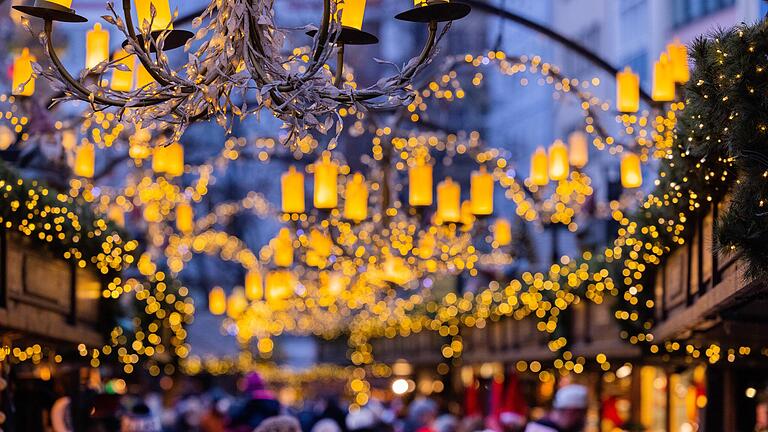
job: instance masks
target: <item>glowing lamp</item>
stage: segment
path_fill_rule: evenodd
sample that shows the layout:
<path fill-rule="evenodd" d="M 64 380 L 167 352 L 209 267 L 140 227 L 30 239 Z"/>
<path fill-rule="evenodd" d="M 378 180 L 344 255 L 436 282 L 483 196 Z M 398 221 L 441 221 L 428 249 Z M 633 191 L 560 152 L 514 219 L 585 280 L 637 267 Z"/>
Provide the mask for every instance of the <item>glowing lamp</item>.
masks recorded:
<path fill-rule="evenodd" d="M 358 222 L 362 221 L 367 218 L 368 210 L 368 190 L 366 185 L 364 176 L 359 173 L 355 173 L 350 181 L 347 182 L 345 191 L 344 218 Z"/>
<path fill-rule="evenodd" d="M 511 224 L 509 220 L 505 218 L 497 218 L 492 227 L 493 235 L 493 240 L 496 247 L 500 247 L 510 245 L 512 240 L 512 235 Z"/>
<path fill-rule="evenodd" d="M 589 158 L 589 145 L 587 137 L 582 131 L 575 131 L 568 135 L 569 161 L 570 165 L 578 168 L 582 168 L 587 165 Z"/>
<path fill-rule="evenodd" d="M 284 300 L 290 297 L 294 290 L 295 281 L 291 272 L 286 270 L 276 270 L 268 273 L 266 279 L 266 287 L 265 298 L 269 301 L 273 301 Z"/>
<path fill-rule="evenodd" d="M 314 207 L 318 209 L 332 209 L 337 207 L 338 201 L 338 186 L 337 182 L 338 178 L 338 165 L 331 160 L 331 156 L 329 152 L 324 152 L 321 159 L 315 163 L 314 184 Z"/>
<path fill-rule="evenodd" d="M 93 144 L 89 142 L 84 142 L 76 151 L 73 171 L 75 175 L 87 178 L 92 178 L 94 174 L 95 158 L 95 149 Z"/>
<path fill-rule="evenodd" d="M 144 26 L 145 20 L 148 26 L 151 21 L 151 31 L 160 31 L 168 29 L 169 30 L 173 29 L 170 5 L 168 0 L 135 0 L 136 11 L 139 25 Z M 155 12 L 154 18 L 152 18 L 151 11 L 151 6 L 154 6 Z"/>
<path fill-rule="evenodd" d="M 333 242 L 329 235 L 322 231 L 317 229 L 311 229 L 309 236 L 309 247 L 306 254 L 306 263 L 310 266 L 321 268 L 326 266 L 328 257 L 331 255 L 331 250 L 333 246 Z"/>
<path fill-rule="evenodd" d="M 542 186 L 547 185 L 549 181 L 548 166 L 548 160 L 546 150 L 540 145 L 531 156 L 530 179 L 534 185 Z"/>
<path fill-rule="evenodd" d="M 182 175 L 184 171 L 184 151 L 183 147 L 180 143 L 176 142 L 166 146 L 156 146 L 153 152 L 152 169 L 156 174 L 164 173 L 170 177 L 173 177 Z"/>
<path fill-rule="evenodd" d="M 338 4 L 341 14 L 341 22 L 342 26 L 361 30 L 363 21 L 366 4 L 366 0 L 343 0 L 343 2 L 339 2 Z"/>
<path fill-rule="evenodd" d="M 616 76 L 617 88 L 617 108 L 619 112 L 632 113 L 639 111 L 640 80 L 638 75 L 632 72 L 631 68 L 627 66 L 623 71 L 619 71 Z"/>
<path fill-rule="evenodd" d="M 230 295 L 227 300 L 226 311 L 227 315 L 231 318 L 237 318 L 246 310 L 248 306 L 248 302 L 245 295 L 243 288 L 239 287 L 234 289 Z"/>
<path fill-rule="evenodd" d="M 272 240 L 273 258 L 275 265 L 283 267 L 287 267 L 292 265 L 294 252 L 293 249 L 293 242 L 288 228 L 281 228 L 277 236 Z"/>
<path fill-rule="evenodd" d="M 675 82 L 680 83 L 686 83 L 690 78 L 690 71 L 688 61 L 688 52 L 686 46 L 681 43 L 677 38 L 675 41 L 667 45 L 667 50 L 672 70 L 672 75 Z"/>
<path fill-rule="evenodd" d="M 460 208 L 461 204 L 460 197 L 460 185 L 449 177 L 448 177 L 437 185 L 437 210 L 436 217 L 442 222 L 460 222 L 461 214 Z"/>
<path fill-rule="evenodd" d="M 344 290 L 346 285 L 344 276 L 339 272 L 332 272 L 328 273 L 323 273 L 324 285 L 325 290 L 327 294 L 333 296 L 337 296 L 341 294 Z"/>
<path fill-rule="evenodd" d="M 470 201 L 471 213 L 478 216 L 486 216 L 493 213 L 494 182 L 493 175 L 487 172 L 486 166 L 482 165 L 479 170 L 472 173 L 470 185 Z"/>
<path fill-rule="evenodd" d="M 262 276 L 261 272 L 257 269 L 252 269 L 247 272 L 245 278 L 245 296 L 250 300 L 258 300 L 262 299 L 264 293 Z"/>
<path fill-rule="evenodd" d="M 85 67 L 89 69 L 93 68 L 99 64 L 108 60 L 109 58 L 109 33 L 105 30 L 103 30 L 100 23 L 96 23 L 93 28 L 86 33 L 86 54 Z"/>
<path fill-rule="evenodd" d="M 32 63 L 36 61 L 36 57 L 30 54 L 28 48 L 24 48 L 19 56 L 14 58 L 12 80 L 12 94 L 18 96 L 30 96 L 34 93 L 35 87 L 35 79 L 33 75 Z"/>
<path fill-rule="evenodd" d="M 673 74 L 672 64 L 670 63 L 668 55 L 665 52 L 654 65 L 653 81 L 652 86 L 652 100 L 660 102 L 666 102 L 673 101 L 675 97 L 675 80 Z"/>
<path fill-rule="evenodd" d="M 194 227 L 194 213 L 193 209 L 191 205 L 187 203 L 179 203 L 176 208 L 176 225 L 178 230 L 184 234 L 188 234 L 192 232 Z"/>
<path fill-rule="evenodd" d="M 415 165 L 409 168 L 409 205 L 413 207 L 428 206 L 432 205 L 433 201 L 433 170 L 431 165 L 426 164 L 423 159 L 418 159 Z"/>
<path fill-rule="evenodd" d="M 569 173 L 569 159 L 568 150 L 564 143 L 560 140 L 556 140 L 548 149 L 548 170 L 550 179 L 554 181 L 567 180 Z"/>
<path fill-rule="evenodd" d="M 213 287 L 209 293 L 208 304 L 210 313 L 214 315 L 222 315 L 226 312 L 227 308 L 227 300 L 226 295 L 222 287 L 217 286 Z"/>
<path fill-rule="evenodd" d="M 641 164 L 639 156 L 630 152 L 628 152 L 623 155 L 620 166 L 621 176 L 621 183 L 624 188 L 636 188 L 642 186 L 642 175 Z"/>
<path fill-rule="evenodd" d="M 122 208 L 117 205 L 111 205 L 108 210 L 107 215 L 108 219 L 115 223 L 117 225 L 121 227 L 125 227 L 125 215 Z"/>
<path fill-rule="evenodd" d="M 383 266 L 383 279 L 397 285 L 404 285 L 411 281 L 414 277 L 412 271 L 401 257 L 396 257 L 388 254 L 384 259 Z"/>
<path fill-rule="evenodd" d="M 418 245 L 418 250 L 417 255 L 421 258 L 425 260 L 431 258 L 434 254 L 436 243 L 434 235 L 430 232 L 426 232 L 419 240 Z"/>
<path fill-rule="evenodd" d="M 166 146 L 158 145 L 153 149 L 152 160 L 152 169 L 154 173 L 159 174 L 164 173 L 167 169 L 168 159 Z"/>
<path fill-rule="evenodd" d="M 294 166 L 290 166 L 288 171 L 281 176 L 282 211 L 286 213 L 303 213 L 305 210 L 304 183 L 304 175 L 296 170 Z"/>
<path fill-rule="evenodd" d="M 466 200 L 461 203 L 460 212 L 460 223 L 462 224 L 461 231 L 470 231 L 473 227 L 476 217 L 472 210 L 472 204 L 470 200 Z"/>
<path fill-rule="evenodd" d="M 113 61 L 116 61 L 112 70 L 111 89 L 117 91 L 131 91 L 133 87 L 133 83 L 134 75 L 133 71 L 135 68 L 135 57 L 128 54 L 123 48 L 116 51 L 113 57 Z M 120 70 L 118 67 L 122 68 L 127 70 Z"/>
<path fill-rule="evenodd" d="M 57 4 L 65 7 L 71 9 L 72 1 L 73 0 L 48 0 L 49 2 Z"/>
<path fill-rule="evenodd" d="M 135 84 L 135 89 L 143 88 L 155 83 L 154 79 L 141 62 L 137 60 L 135 66 L 136 71 Z"/>

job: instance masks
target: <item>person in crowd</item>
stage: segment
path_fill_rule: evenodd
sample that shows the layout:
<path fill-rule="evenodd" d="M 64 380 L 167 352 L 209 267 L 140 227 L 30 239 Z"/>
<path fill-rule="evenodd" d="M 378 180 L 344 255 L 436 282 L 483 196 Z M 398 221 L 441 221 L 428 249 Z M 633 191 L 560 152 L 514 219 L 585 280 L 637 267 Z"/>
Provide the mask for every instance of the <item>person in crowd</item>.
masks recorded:
<path fill-rule="evenodd" d="M 139 401 L 133 405 L 133 406 L 121 419 L 120 432 L 161 432 L 162 428 L 160 418 L 153 413 L 150 409 L 143 401 Z"/>
<path fill-rule="evenodd" d="M 345 421 L 347 429 L 351 432 L 376 432 L 378 429 L 379 420 L 374 411 L 367 407 L 363 407 L 349 412 Z"/>
<path fill-rule="evenodd" d="M 434 423 L 438 414 L 438 406 L 434 400 L 426 398 L 421 398 L 413 400 L 408 410 L 408 414 L 405 426 L 405 432 L 435 432 Z"/>
<path fill-rule="evenodd" d="M 260 422 L 259 426 L 252 431 L 254 432 L 301 432 L 301 427 L 299 421 L 293 417 L 285 415 L 277 415 L 279 416 L 269 417 Z"/>
<path fill-rule="evenodd" d="M 524 432 L 578 432 L 583 431 L 585 424 L 588 401 L 588 394 L 586 386 L 575 384 L 570 384 L 559 389 L 555 396 L 552 411 L 542 419 L 529 423 Z"/>
<path fill-rule="evenodd" d="M 263 422 L 267 418 L 278 416 L 281 410 L 280 404 L 266 387 L 265 383 L 258 373 L 252 372 L 246 376 L 245 381 L 244 397 L 240 400 L 236 402 L 230 410 L 229 417 L 228 431 L 233 432 L 251 432 Z"/>
<path fill-rule="evenodd" d="M 458 419 L 453 415 L 449 413 L 441 415 L 435 419 L 434 424 L 434 428 L 435 432 L 457 432 L 458 428 Z"/>
<path fill-rule="evenodd" d="M 330 418 L 325 418 L 320 420 L 312 427 L 311 432 L 341 432 L 341 429 L 338 423 L 334 420 Z"/>
<path fill-rule="evenodd" d="M 226 432 L 226 414 L 228 407 L 228 400 L 219 396 L 212 398 L 207 409 L 200 418 L 200 423 L 199 428 L 201 432 Z"/>

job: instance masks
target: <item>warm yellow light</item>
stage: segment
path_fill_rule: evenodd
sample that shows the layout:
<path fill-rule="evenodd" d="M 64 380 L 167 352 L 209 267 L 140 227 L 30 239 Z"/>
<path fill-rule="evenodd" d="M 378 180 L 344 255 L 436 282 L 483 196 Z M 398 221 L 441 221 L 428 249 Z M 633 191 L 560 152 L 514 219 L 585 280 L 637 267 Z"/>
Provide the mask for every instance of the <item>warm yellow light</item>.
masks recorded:
<path fill-rule="evenodd" d="M 292 273 L 287 270 L 276 270 L 268 273 L 266 277 L 266 287 L 265 298 L 270 302 L 288 299 L 294 291 L 295 281 Z"/>
<path fill-rule="evenodd" d="M 568 135 L 569 161 L 570 165 L 580 169 L 586 166 L 589 160 L 589 143 L 586 134 L 580 131 L 575 131 Z"/>
<path fill-rule="evenodd" d="M 548 154 L 548 166 L 549 178 L 553 181 L 567 180 L 569 173 L 569 162 L 568 149 L 562 141 L 558 139 L 549 147 Z"/>
<path fill-rule="evenodd" d="M 497 247 L 507 246 L 507 245 L 511 244 L 512 239 L 512 235 L 511 224 L 509 220 L 505 218 L 498 218 L 493 225 L 492 229 L 494 242 Z"/>
<path fill-rule="evenodd" d="M 666 102 L 673 101 L 675 97 L 675 82 L 673 74 L 672 66 L 666 53 L 662 53 L 658 61 L 654 65 L 654 70 L 652 88 L 652 100 L 660 102 Z"/>
<path fill-rule="evenodd" d="M 248 302 L 245 295 L 243 288 L 237 287 L 231 293 L 227 300 L 226 313 L 231 318 L 237 318 L 246 310 L 248 306 Z"/>
<path fill-rule="evenodd" d="M 272 241 L 273 259 L 276 266 L 287 267 L 292 265 L 294 256 L 293 243 L 289 228 L 281 228 L 277 236 Z"/>
<path fill-rule="evenodd" d="M 622 187 L 627 188 L 636 188 L 642 186 L 642 177 L 641 162 L 639 156 L 630 152 L 628 152 L 623 155 L 620 166 Z"/>
<path fill-rule="evenodd" d="M 123 210 L 120 206 L 116 205 L 111 205 L 108 210 L 107 217 L 117 225 L 121 227 L 125 227 L 125 214 Z"/>
<path fill-rule="evenodd" d="M 192 232 L 194 227 L 194 213 L 193 209 L 191 205 L 187 203 L 179 203 L 176 208 L 176 226 L 179 231 L 185 234 L 188 234 Z"/>
<path fill-rule="evenodd" d="M 28 48 L 24 48 L 19 56 L 15 57 L 13 64 L 12 83 L 12 94 L 18 96 L 30 96 L 34 93 L 35 87 L 35 79 L 33 75 L 32 62 L 36 62 L 36 57 L 30 54 Z"/>
<path fill-rule="evenodd" d="M 687 47 L 680 42 L 678 38 L 667 46 L 667 50 L 672 70 L 672 75 L 675 82 L 680 83 L 686 83 L 690 78 L 690 71 L 688 61 L 688 54 Z"/>
<path fill-rule="evenodd" d="M 629 113 L 637 112 L 639 108 L 640 82 L 638 74 L 633 73 L 631 68 L 627 66 L 623 71 L 618 72 L 616 76 L 617 87 L 617 111 Z"/>
<path fill-rule="evenodd" d="M 135 57 L 128 54 L 124 49 L 118 49 L 113 56 L 113 61 L 117 61 L 112 70 L 111 89 L 117 91 L 131 91 L 133 88 L 133 84 L 135 64 Z M 123 68 L 127 70 L 120 70 L 118 67 Z"/>
<path fill-rule="evenodd" d="M 486 167 L 483 164 L 478 171 L 473 172 L 471 178 L 470 191 L 471 213 L 480 216 L 486 216 L 493 214 L 494 202 L 494 182 L 493 175 L 487 171 Z"/>
<path fill-rule="evenodd" d="M 330 152 L 324 152 L 320 160 L 315 163 L 314 182 L 314 207 L 318 209 L 332 209 L 337 207 L 338 203 L 338 165 L 331 160 Z"/>
<path fill-rule="evenodd" d="M 74 166 L 74 174 L 81 177 L 92 178 L 94 174 L 95 164 L 95 149 L 93 144 L 89 142 L 83 142 L 79 148 L 76 151 Z"/>
<path fill-rule="evenodd" d="M 451 177 L 447 177 L 444 181 L 440 182 L 437 187 L 437 208 L 436 217 L 441 222 L 459 222 L 461 216 L 460 209 L 461 204 L 460 197 L 460 185 L 452 180 Z"/>
<path fill-rule="evenodd" d="M 49 2 L 57 4 L 71 9 L 72 1 L 73 0 L 48 0 Z"/>
<path fill-rule="evenodd" d="M 382 271 L 383 271 L 383 279 L 397 285 L 405 285 L 413 279 L 413 273 L 402 258 L 390 255 L 387 255 L 384 259 Z"/>
<path fill-rule="evenodd" d="M 245 293 L 246 297 L 250 300 L 258 300 L 262 299 L 263 295 L 263 281 L 261 272 L 257 269 L 252 269 L 247 272 L 245 278 Z"/>
<path fill-rule="evenodd" d="M 167 147 L 163 145 L 159 145 L 154 147 L 152 157 L 152 169 L 154 173 L 159 174 L 164 173 L 167 169 L 168 160 L 167 151 Z"/>
<path fill-rule="evenodd" d="M 170 177 L 182 175 L 184 171 L 184 151 L 183 147 L 180 143 L 176 142 L 166 146 L 162 145 L 156 146 L 153 151 L 152 170 L 158 174 L 164 173 Z"/>
<path fill-rule="evenodd" d="M 145 20 L 148 26 L 150 22 L 152 23 L 150 31 L 159 31 L 169 29 L 173 29 L 170 5 L 168 0 L 135 0 L 136 12 L 137 12 L 138 24 L 143 28 Z M 154 20 L 151 15 L 151 5 L 154 5 L 155 12 Z"/>
<path fill-rule="evenodd" d="M 325 272 L 321 275 L 323 278 L 323 286 L 327 295 L 334 296 L 334 297 L 340 295 L 344 290 L 346 286 L 344 275 L 339 272 Z"/>
<path fill-rule="evenodd" d="M 462 224 L 461 231 L 469 231 L 473 228 L 476 217 L 472 210 L 472 204 L 470 200 L 466 200 L 461 203 L 460 212 L 460 223 Z"/>
<path fill-rule="evenodd" d="M 343 0 L 337 3 L 341 14 L 341 22 L 342 26 L 347 27 L 354 28 L 361 31 L 363 21 L 366 4 L 366 0 Z"/>
<path fill-rule="evenodd" d="M 290 166 L 288 171 L 282 175 L 281 180 L 282 211 L 286 213 L 303 213 L 305 209 L 304 175 L 296 170 L 295 166 Z"/>
<path fill-rule="evenodd" d="M 109 58 L 109 32 L 103 30 L 100 23 L 96 23 L 91 31 L 89 30 L 86 35 L 86 56 L 85 67 L 89 69 L 94 67 L 103 62 L 107 61 Z"/>
<path fill-rule="evenodd" d="M 344 218 L 358 222 L 367 219 L 368 209 L 368 191 L 364 176 L 359 173 L 355 173 L 346 185 L 345 193 Z"/>
<path fill-rule="evenodd" d="M 210 313 L 214 315 L 221 315 L 225 313 L 227 308 L 227 300 L 226 295 L 222 287 L 217 286 L 213 287 L 209 293 L 208 304 Z"/>
<path fill-rule="evenodd" d="M 548 166 L 548 159 L 546 151 L 543 147 L 539 146 L 531 156 L 530 179 L 534 185 L 542 186 L 547 185 L 549 181 Z"/>
<path fill-rule="evenodd" d="M 409 205 L 413 207 L 424 206 L 430 206 L 433 202 L 433 171 L 432 166 L 427 164 L 423 159 L 417 159 L 416 164 L 409 168 Z"/>
<path fill-rule="evenodd" d="M 156 82 L 154 79 L 141 62 L 136 59 L 135 66 L 136 73 L 135 82 L 135 89 L 142 89 Z"/>
<path fill-rule="evenodd" d="M 333 246 L 333 242 L 330 236 L 324 232 L 318 229 L 312 228 L 309 235 L 309 246 L 306 255 L 306 261 L 307 265 L 319 268 L 324 268 L 327 264 L 327 259 L 331 254 L 331 250 Z"/>

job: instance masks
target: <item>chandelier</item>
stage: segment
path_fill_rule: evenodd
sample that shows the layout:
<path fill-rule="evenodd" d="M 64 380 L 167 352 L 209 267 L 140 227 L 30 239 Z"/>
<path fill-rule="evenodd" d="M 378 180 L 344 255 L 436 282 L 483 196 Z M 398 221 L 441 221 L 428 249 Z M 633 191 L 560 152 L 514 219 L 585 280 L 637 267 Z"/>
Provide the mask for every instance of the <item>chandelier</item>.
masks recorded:
<path fill-rule="evenodd" d="M 306 32 L 314 38 L 310 52 L 293 51 L 287 56 L 283 50 L 287 32 L 276 25 L 273 0 L 255 0 L 212 1 L 194 21 L 196 33 L 175 28 L 168 0 L 135 0 L 138 25 L 134 24 L 131 0 L 122 0 L 122 15 L 111 2 L 106 5 L 111 14 L 101 17 L 120 31 L 126 38 L 121 49 L 110 58 L 108 51 L 108 34 L 98 23 L 89 34 L 86 66 L 77 79 L 64 67 L 53 46 L 53 22 L 83 22 L 87 20 L 71 9 L 71 0 L 36 0 L 34 4 L 13 6 L 23 13 L 44 19 L 44 30 L 40 37 L 53 66 L 48 68 L 34 67 L 36 73 L 49 79 L 55 89 L 63 92 L 64 96 L 54 101 L 78 100 L 87 102 L 96 111 L 112 108 L 133 121 L 162 121 L 174 126 L 176 140 L 190 122 L 214 118 L 223 127 L 231 125 L 230 116 L 242 118 L 266 108 L 291 128 L 288 138 L 303 137 L 310 128 L 326 134 L 336 123 L 336 138 L 341 131 L 341 119 L 337 112 L 340 107 L 355 106 L 367 109 L 404 105 L 414 97 L 410 85 L 414 76 L 430 62 L 436 53 L 436 46 L 452 21 L 466 16 L 471 9 L 467 5 L 446 0 L 416 0 L 413 8 L 397 15 L 398 20 L 423 23 L 428 26 L 428 36 L 422 50 L 393 75 L 381 79 L 373 85 L 361 88 L 344 81 L 344 51 L 346 45 L 364 45 L 378 42 L 377 37 L 362 30 L 366 0 L 324 1 L 320 26 Z M 189 53 L 188 62 L 178 69 L 170 65 L 169 52 L 183 46 Z M 336 59 L 333 73 L 328 62 L 335 51 Z M 439 22 L 448 23 L 438 32 Z M 106 74 L 111 74 L 111 82 L 107 85 Z"/>

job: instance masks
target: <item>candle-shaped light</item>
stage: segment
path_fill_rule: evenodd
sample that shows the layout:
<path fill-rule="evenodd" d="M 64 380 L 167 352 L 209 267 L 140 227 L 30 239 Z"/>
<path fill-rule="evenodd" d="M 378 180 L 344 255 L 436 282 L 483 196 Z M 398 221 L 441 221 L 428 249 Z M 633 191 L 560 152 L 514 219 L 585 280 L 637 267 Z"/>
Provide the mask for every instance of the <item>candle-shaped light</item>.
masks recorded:
<path fill-rule="evenodd" d="M 125 227 L 125 214 L 123 210 L 120 206 L 114 204 L 109 207 L 107 214 L 108 219 L 109 219 L 117 225 L 121 227 Z"/>
<path fill-rule="evenodd" d="M 93 144 L 89 142 L 83 142 L 76 151 L 73 171 L 75 175 L 87 178 L 93 178 L 95 167 L 95 149 Z"/>
<path fill-rule="evenodd" d="M 531 157 L 530 178 L 533 185 L 542 186 L 549 184 L 548 163 L 548 159 L 546 151 L 541 145 L 534 152 Z"/>
<path fill-rule="evenodd" d="M 246 274 L 244 283 L 245 287 L 245 293 L 246 297 L 250 300 L 261 300 L 264 294 L 262 272 L 258 269 L 250 269 Z"/>
<path fill-rule="evenodd" d="M 634 73 L 628 65 L 623 71 L 619 71 L 616 76 L 617 100 L 617 107 L 618 111 L 626 113 L 633 113 L 639 110 L 640 81 L 638 75 Z"/>
<path fill-rule="evenodd" d="M 576 168 L 582 168 L 587 165 L 589 158 L 589 143 L 586 134 L 580 131 L 571 132 L 568 137 L 569 161 L 570 165 Z"/>
<path fill-rule="evenodd" d="M 331 238 L 328 234 L 321 230 L 314 228 L 310 230 L 309 237 L 309 246 L 306 253 L 306 263 L 307 265 L 319 268 L 324 268 L 327 264 L 327 260 L 331 253 L 333 242 Z"/>
<path fill-rule="evenodd" d="M 165 167 L 165 173 L 170 177 L 174 177 L 181 176 L 184 172 L 184 147 L 178 142 L 174 142 L 166 147 L 165 153 L 167 160 Z"/>
<path fill-rule="evenodd" d="M 135 0 L 136 11 L 138 20 L 138 26 L 143 27 L 147 22 L 146 26 L 151 22 L 151 31 L 160 31 L 168 29 L 173 29 L 171 12 L 169 0 Z M 151 6 L 154 6 L 155 14 L 154 19 L 152 18 L 151 11 Z"/>
<path fill-rule="evenodd" d="M 112 69 L 112 76 L 110 85 L 113 91 L 129 91 L 133 89 L 134 74 L 135 66 L 135 57 L 128 54 L 124 49 L 118 49 L 113 56 L 113 61 L 117 61 Z"/>
<path fill-rule="evenodd" d="M 320 160 L 315 163 L 314 182 L 314 207 L 318 209 L 332 209 L 337 207 L 338 201 L 338 172 L 339 168 L 337 164 L 331 160 L 331 156 L 330 152 L 324 152 Z"/>
<path fill-rule="evenodd" d="M 494 246 L 497 247 L 507 246 L 507 245 L 511 244 L 512 239 L 512 235 L 511 224 L 509 220 L 505 218 L 497 218 L 492 227 L 493 235 Z"/>
<path fill-rule="evenodd" d="M 680 83 L 686 83 L 690 78 L 690 71 L 688 61 L 688 54 L 687 47 L 681 43 L 677 38 L 676 40 L 666 46 L 672 70 L 672 75 L 675 82 Z"/>
<path fill-rule="evenodd" d="M 628 152 L 623 155 L 620 166 L 621 176 L 621 183 L 624 188 L 636 188 L 641 186 L 643 181 L 642 177 L 641 162 L 639 156 L 634 153 Z"/>
<path fill-rule="evenodd" d="M 109 60 L 109 33 L 103 29 L 101 23 L 96 23 L 93 28 L 86 33 L 86 56 L 85 67 L 89 69 L 95 67 L 100 63 Z"/>
<path fill-rule="evenodd" d="M 152 154 L 152 169 L 154 173 L 159 174 L 167 172 L 168 161 L 167 146 L 162 145 L 158 145 L 154 147 Z"/>
<path fill-rule="evenodd" d="M 367 218 L 368 210 L 368 191 L 364 176 L 360 173 L 355 173 L 346 185 L 345 193 L 344 218 L 357 222 L 363 221 Z"/>
<path fill-rule="evenodd" d="M 290 166 L 288 171 L 281 176 L 281 192 L 282 202 L 281 206 L 284 213 L 303 213 L 305 209 L 304 175 L 296 170 L 295 166 Z"/>
<path fill-rule="evenodd" d="M 290 232 L 288 228 L 281 228 L 277 236 L 272 240 L 273 258 L 275 265 L 282 267 L 287 267 L 292 265 L 294 256 L 293 243 Z"/>
<path fill-rule="evenodd" d="M 72 0 L 48 0 L 49 2 L 57 4 L 71 9 L 72 4 Z"/>
<path fill-rule="evenodd" d="M 136 70 L 135 85 L 135 89 L 140 89 L 155 83 L 154 79 L 147 70 L 141 62 L 136 59 L 135 65 L 134 69 Z"/>
<path fill-rule="evenodd" d="M 227 315 L 231 318 L 236 318 L 240 316 L 248 307 L 248 302 L 245 295 L 244 291 L 242 287 L 236 287 L 229 296 L 227 300 L 226 311 Z"/>
<path fill-rule="evenodd" d="M 675 83 L 672 66 L 666 53 L 662 53 L 658 61 L 654 64 L 654 68 L 652 88 L 652 100 L 660 102 L 666 102 L 673 101 L 675 97 Z"/>
<path fill-rule="evenodd" d="M 479 170 L 472 173 L 470 184 L 470 191 L 471 213 L 478 216 L 486 216 L 493 214 L 494 202 L 494 182 L 493 175 L 487 171 L 485 165 L 482 165 Z"/>
<path fill-rule="evenodd" d="M 556 181 L 567 180 L 569 173 L 569 164 L 568 149 L 562 141 L 558 139 L 549 147 L 548 154 L 548 166 L 549 176 L 551 180 Z"/>
<path fill-rule="evenodd" d="M 413 207 L 430 206 L 433 202 L 433 170 L 431 165 L 427 164 L 423 158 L 417 158 L 415 164 L 409 168 L 409 205 Z"/>
<path fill-rule="evenodd" d="M 35 87 L 35 79 L 33 75 L 32 62 L 36 62 L 36 57 L 30 54 L 28 48 L 24 48 L 21 53 L 21 54 L 14 58 L 12 78 L 12 94 L 18 96 L 30 96 L 34 93 Z"/>
<path fill-rule="evenodd" d="M 460 185 L 456 182 L 453 181 L 451 177 L 447 177 L 444 181 L 440 182 L 437 187 L 437 210 L 436 217 L 442 222 L 460 222 L 461 214 L 460 208 L 461 204 L 460 197 Z"/>
<path fill-rule="evenodd" d="M 341 13 L 341 22 L 342 26 L 361 30 L 363 21 L 366 4 L 366 0 L 344 0 L 337 3 Z"/>
<path fill-rule="evenodd" d="M 265 282 L 266 288 L 265 297 L 269 302 L 284 300 L 291 296 L 291 294 L 294 290 L 295 281 L 294 283 L 293 274 L 287 270 L 275 270 L 268 273 Z"/>
<path fill-rule="evenodd" d="M 461 227 L 462 231 L 469 231 L 473 228 L 476 217 L 472 210 L 472 203 L 470 200 L 466 200 L 461 203 L 460 212 L 460 219 Z"/>
<path fill-rule="evenodd" d="M 208 304 L 210 313 L 214 315 L 222 315 L 226 312 L 227 306 L 227 300 L 226 295 L 222 287 L 216 286 L 211 289 L 208 298 Z"/>
<path fill-rule="evenodd" d="M 188 203 L 184 202 L 177 205 L 176 210 L 176 227 L 181 233 L 188 234 L 192 232 L 194 227 L 194 212 L 192 206 Z"/>

